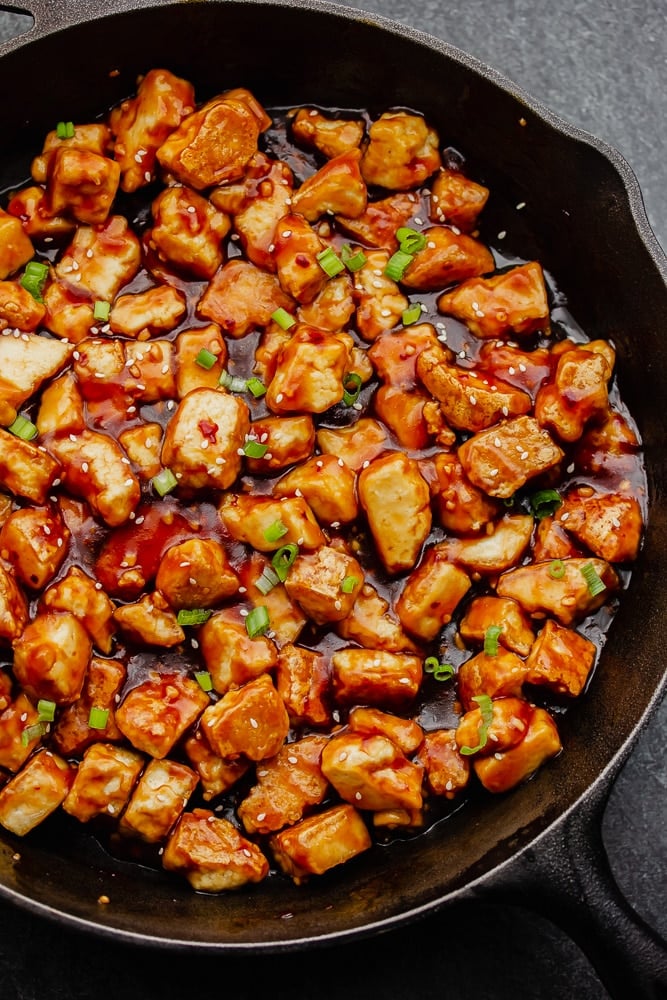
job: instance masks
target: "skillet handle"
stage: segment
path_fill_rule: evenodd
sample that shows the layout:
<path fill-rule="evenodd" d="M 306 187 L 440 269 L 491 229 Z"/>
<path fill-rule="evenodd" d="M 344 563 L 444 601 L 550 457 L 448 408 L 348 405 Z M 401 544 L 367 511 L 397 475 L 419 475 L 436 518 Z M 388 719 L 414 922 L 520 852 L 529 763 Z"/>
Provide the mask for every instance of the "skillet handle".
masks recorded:
<path fill-rule="evenodd" d="M 667 944 L 633 909 L 619 890 L 609 865 L 602 837 L 602 820 L 610 789 L 594 787 L 592 796 L 582 801 L 541 839 L 537 847 L 526 850 L 506 872 L 497 873 L 500 877 L 494 880 L 492 894 L 499 893 L 503 900 L 535 911 L 558 926 L 579 945 L 590 961 L 613 1000 L 665 1000 L 667 996 Z"/>
<path fill-rule="evenodd" d="M 88 16 L 93 17 L 100 15 L 100 0 L 77 0 L 76 4 L 51 0 L 19 0 L 11 4 L 0 3 L 0 11 L 31 15 L 34 23 L 28 34 L 32 38 L 75 25 Z M 104 16 L 133 9 L 136 0 L 104 0 L 103 9 Z M 142 0 L 142 6 L 157 6 L 169 0 Z"/>

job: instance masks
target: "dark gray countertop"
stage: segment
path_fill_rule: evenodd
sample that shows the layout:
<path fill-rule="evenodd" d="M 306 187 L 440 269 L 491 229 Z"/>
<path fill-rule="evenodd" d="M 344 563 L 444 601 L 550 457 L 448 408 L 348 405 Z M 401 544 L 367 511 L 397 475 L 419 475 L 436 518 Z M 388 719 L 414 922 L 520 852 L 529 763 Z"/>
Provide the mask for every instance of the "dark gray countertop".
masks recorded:
<path fill-rule="evenodd" d="M 216 997 L 233 989 L 235 1000 L 264 996 L 279 1000 L 363 1000 L 371 998 L 478 1000 L 602 1000 L 607 994 L 580 950 L 557 928 L 526 910 L 488 904 L 435 917 L 364 943 L 311 954 L 220 960 L 149 954 L 64 931 L 0 902 L 0 1000 L 169 999 L 195 994 Z M 667 4 L 660 0 L 373 0 L 350 5 L 380 13 L 443 38 L 497 69 L 564 118 L 607 141 L 624 155 L 640 181 L 649 220 L 661 244 L 667 247 L 667 135 Z M 667 727 L 667 699 L 658 709 L 638 741 L 612 792 L 603 827 L 607 850 L 616 878 L 631 904 L 662 936 L 667 936 L 665 897 L 667 865 L 667 776 L 663 735 Z M 0 11 L 0 40 L 21 29 L 25 19 Z"/>

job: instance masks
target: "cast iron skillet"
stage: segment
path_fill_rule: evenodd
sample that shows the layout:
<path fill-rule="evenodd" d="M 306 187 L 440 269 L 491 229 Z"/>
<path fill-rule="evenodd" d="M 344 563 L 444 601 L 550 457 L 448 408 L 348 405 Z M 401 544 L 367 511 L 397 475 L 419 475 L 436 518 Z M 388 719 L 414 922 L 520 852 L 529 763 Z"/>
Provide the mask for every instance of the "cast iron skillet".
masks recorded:
<path fill-rule="evenodd" d="M 30 159 L 55 120 L 88 120 L 134 91 L 137 74 L 159 65 L 193 80 L 199 100 L 232 86 L 247 85 L 268 108 L 309 103 L 381 111 L 392 105 L 419 108 L 438 129 L 443 142 L 464 151 L 471 174 L 491 187 L 493 198 L 484 218 L 490 234 L 507 229 L 506 249 L 524 257 L 534 255 L 557 280 L 571 313 L 590 337 L 612 338 L 617 348 L 620 392 L 639 426 L 645 448 L 650 516 L 643 550 L 588 694 L 567 713 L 560 726 L 567 751 L 507 796 L 479 798 L 419 840 L 376 849 L 303 889 L 271 879 L 251 891 L 217 897 L 198 894 L 156 873 L 128 867 L 107 857 L 82 830 L 57 843 L 39 835 L 20 844 L 5 834 L 0 841 L 0 894 L 32 912 L 88 931 L 140 945 L 210 952 L 267 952 L 323 945 L 382 932 L 459 901 L 494 897 L 535 907 L 562 923 L 588 955 L 613 997 L 658 997 L 667 986 L 665 944 L 635 915 L 611 881 L 601 841 L 600 820 L 610 785 L 665 689 L 664 637 L 667 632 L 667 598 L 662 580 L 667 551 L 665 375 L 667 368 L 667 262 L 648 225 L 635 177 L 617 152 L 563 122 L 490 69 L 443 42 L 380 17 L 314 0 L 191 2 L 108 0 L 104 2 L 29 0 L 35 28 L 0 48 L 0 92 L 7 96 L 0 109 L 0 190 L 27 178 Z M 96 901 L 103 892 L 112 900 L 105 908 Z"/>

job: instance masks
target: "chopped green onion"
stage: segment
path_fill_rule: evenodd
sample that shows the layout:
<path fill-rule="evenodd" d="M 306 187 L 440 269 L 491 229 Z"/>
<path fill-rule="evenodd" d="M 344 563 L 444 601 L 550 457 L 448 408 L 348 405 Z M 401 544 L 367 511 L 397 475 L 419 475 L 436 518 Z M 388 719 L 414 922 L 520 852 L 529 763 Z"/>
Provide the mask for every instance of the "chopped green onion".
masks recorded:
<path fill-rule="evenodd" d="M 88 726 L 93 729 L 105 729 L 107 725 L 110 710 L 94 706 L 90 709 L 88 721 Z"/>
<path fill-rule="evenodd" d="M 391 279 L 395 281 L 401 281 L 406 270 L 413 260 L 413 255 L 402 250 L 398 250 L 390 258 L 384 270 L 384 274 Z"/>
<path fill-rule="evenodd" d="M 345 269 L 345 265 L 330 246 L 316 255 L 316 260 L 323 271 L 330 277 L 334 277 Z"/>
<path fill-rule="evenodd" d="M 551 578 L 557 580 L 561 579 L 565 576 L 566 570 L 565 563 L 559 559 L 553 559 L 549 566 L 548 573 Z"/>
<path fill-rule="evenodd" d="M 358 585 L 359 581 L 357 577 L 352 575 L 348 575 L 343 579 L 341 583 L 340 588 L 343 593 L 350 594 L 354 591 L 355 587 Z"/>
<path fill-rule="evenodd" d="M 243 452 L 246 457 L 254 459 L 260 459 L 264 457 L 268 450 L 268 445 L 260 442 L 255 439 L 250 438 L 245 441 L 243 448 Z"/>
<path fill-rule="evenodd" d="M 43 302 L 42 292 L 48 275 L 49 269 L 47 264 L 36 261 L 30 261 L 26 266 L 23 275 L 20 280 L 20 284 L 29 292 L 36 301 Z"/>
<path fill-rule="evenodd" d="M 206 348 L 202 348 L 198 353 L 194 362 L 204 369 L 209 370 L 213 367 L 217 360 L 216 355 Z"/>
<path fill-rule="evenodd" d="M 93 312 L 93 320 L 100 321 L 106 322 L 109 318 L 111 306 L 110 302 L 101 300 L 95 301 Z"/>
<path fill-rule="evenodd" d="M 267 542 L 272 543 L 277 541 L 284 536 L 288 531 L 288 527 L 279 519 L 270 524 L 263 532 L 265 538 Z"/>
<path fill-rule="evenodd" d="M 288 571 L 296 559 L 299 550 L 297 545 L 293 543 L 287 543 L 275 552 L 272 558 L 272 565 L 280 581 L 283 582 L 287 579 Z"/>
<path fill-rule="evenodd" d="M 358 401 L 362 384 L 361 376 L 355 372 L 350 372 L 343 378 L 343 389 L 344 389 L 342 401 L 346 406 L 351 406 Z"/>
<path fill-rule="evenodd" d="M 282 307 L 280 307 L 271 314 L 271 319 L 279 325 L 283 330 L 287 331 L 296 324 L 296 319 Z"/>
<path fill-rule="evenodd" d="M 182 626 L 194 626 L 204 624 L 213 615 L 211 610 L 199 608 L 193 609 L 180 609 L 177 614 L 177 623 Z"/>
<path fill-rule="evenodd" d="M 515 496 L 503 498 L 503 506 L 510 509 L 514 507 L 515 503 Z"/>
<path fill-rule="evenodd" d="M 361 269 L 367 261 L 367 257 L 361 249 L 353 253 L 349 245 L 346 244 L 341 247 L 341 258 L 347 269 L 353 273 Z"/>
<path fill-rule="evenodd" d="M 210 692 L 213 688 L 213 684 L 211 674 L 207 671 L 201 670 L 203 671 L 196 671 L 194 675 L 196 680 L 204 692 Z"/>
<path fill-rule="evenodd" d="M 151 483 L 156 492 L 162 497 L 171 492 L 178 485 L 178 481 L 171 469 L 165 468 L 157 475 L 152 478 Z"/>
<path fill-rule="evenodd" d="M 588 563 L 579 569 L 586 582 L 589 592 L 592 596 L 596 596 L 606 590 L 606 586 L 598 574 L 592 563 Z"/>
<path fill-rule="evenodd" d="M 245 392 L 247 388 L 247 381 L 244 379 L 237 376 L 233 376 L 225 370 L 223 370 L 218 379 L 218 384 L 231 391 L 238 393 Z"/>
<path fill-rule="evenodd" d="M 60 139 L 72 138 L 76 132 L 72 121 L 61 121 L 57 123 L 56 130 L 56 136 Z"/>
<path fill-rule="evenodd" d="M 454 668 L 452 664 L 440 662 L 436 656 L 428 656 L 424 662 L 424 669 L 427 673 L 432 674 L 435 680 L 440 681 L 445 681 L 451 679 L 454 675 Z"/>
<path fill-rule="evenodd" d="M 402 322 L 404 326 L 408 326 L 414 324 L 421 318 L 422 310 L 421 303 L 413 303 L 402 313 Z"/>
<path fill-rule="evenodd" d="M 37 707 L 39 721 L 44 722 L 50 722 L 54 721 L 56 708 L 55 702 L 41 698 L 38 702 Z"/>
<path fill-rule="evenodd" d="M 553 489 L 547 489 L 538 491 L 530 497 L 530 505 L 534 515 L 539 520 L 554 514 L 557 509 L 561 506 L 563 502 L 559 493 Z"/>
<path fill-rule="evenodd" d="M 263 382 L 259 378 L 252 376 L 247 382 L 247 388 L 255 398 L 259 398 L 266 393 L 267 389 Z"/>
<path fill-rule="evenodd" d="M 8 431 L 25 441 L 29 441 L 35 438 L 38 433 L 38 428 L 27 418 L 19 414 L 14 421 L 7 427 Z"/>
<path fill-rule="evenodd" d="M 482 749 L 486 744 L 488 739 L 488 730 L 493 718 L 493 706 L 492 699 L 487 695 L 484 694 L 473 697 L 473 701 L 477 702 L 480 708 L 482 717 L 482 723 L 478 729 L 479 735 L 479 741 L 478 745 L 474 747 L 466 746 L 461 747 L 460 752 L 465 755 L 470 755 L 475 753 Z"/>
<path fill-rule="evenodd" d="M 40 721 L 23 729 L 21 733 L 21 742 L 22 746 L 27 747 L 30 743 L 46 734 L 47 730 L 46 723 Z"/>
<path fill-rule="evenodd" d="M 486 629 L 484 640 L 484 651 L 487 656 L 496 656 L 498 653 L 498 639 L 502 631 L 501 627 L 493 624 Z"/>
<path fill-rule="evenodd" d="M 266 566 L 255 584 L 258 590 L 265 596 L 276 586 L 281 582 L 281 581 L 277 574 L 271 566 Z"/>
<path fill-rule="evenodd" d="M 246 629 L 248 636 L 252 639 L 262 635 L 269 629 L 270 622 L 268 609 L 264 606 L 260 605 L 252 609 L 246 617 L 245 622 Z"/>
<path fill-rule="evenodd" d="M 426 237 L 421 233 L 409 227 L 399 227 L 395 234 L 401 250 L 407 254 L 414 255 L 423 249 L 426 245 Z"/>

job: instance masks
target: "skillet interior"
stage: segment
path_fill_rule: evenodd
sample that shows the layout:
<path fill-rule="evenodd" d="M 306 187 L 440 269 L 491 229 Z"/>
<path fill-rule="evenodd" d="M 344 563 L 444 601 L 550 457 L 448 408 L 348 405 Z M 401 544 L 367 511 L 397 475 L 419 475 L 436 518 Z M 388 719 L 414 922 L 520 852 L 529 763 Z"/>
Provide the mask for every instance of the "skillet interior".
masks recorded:
<path fill-rule="evenodd" d="M 32 908 L 133 940 L 231 949 L 296 946 L 383 928 L 447 900 L 515 855 L 575 803 L 605 771 L 614 771 L 664 681 L 663 651 L 667 604 L 660 582 L 666 554 L 664 372 L 666 363 L 667 293 L 662 259 L 651 255 L 631 213 L 626 183 L 640 216 L 639 197 L 628 171 L 579 134 L 568 130 L 451 48 L 381 19 L 320 4 L 279 5 L 239 2 L 170 4 L 103 17 L 30 42 L 0 59 L 0 84 L 5 94 L 14 93 L 20 80 L 20 99 L 5 102 L 0 110 L 0 190 L 27 177 L 29 161 L 53 122 L 66 118 L 88 120 L 134 90 L 137 75 L 158 64 L 193 80 L 199 100 L 231 86 L 247 85 L 268 108 L 303 103 L 382 110 L 396 104 L 420 109 L 438 129 L 443 143 L 464 151 L 471 175 L 491 187 L 494 199 L 484 215 L 489 238 L 506 229 L 506 251 L 538 258 L 556 279 L 574 317 L 590 337 L 610 337 L 617 346 L 620 392 L 637 422 L 646 448 L 651 513 L 645 545 L 590 690 L 560 723 L 566 751 L 524 786 L 504 797 L 475 800 L 426 837 L 385 850 L 379 848 L 303 889 L 270 880 L 251 891 L 219 898 L 199 895 L 169 879 L 112 862 L 80 831 L 54 825 L 28 842 L 0 840 L 0 892 Z M 112 903 L 103 909 L 96 901 L 104 892 Z"/>

